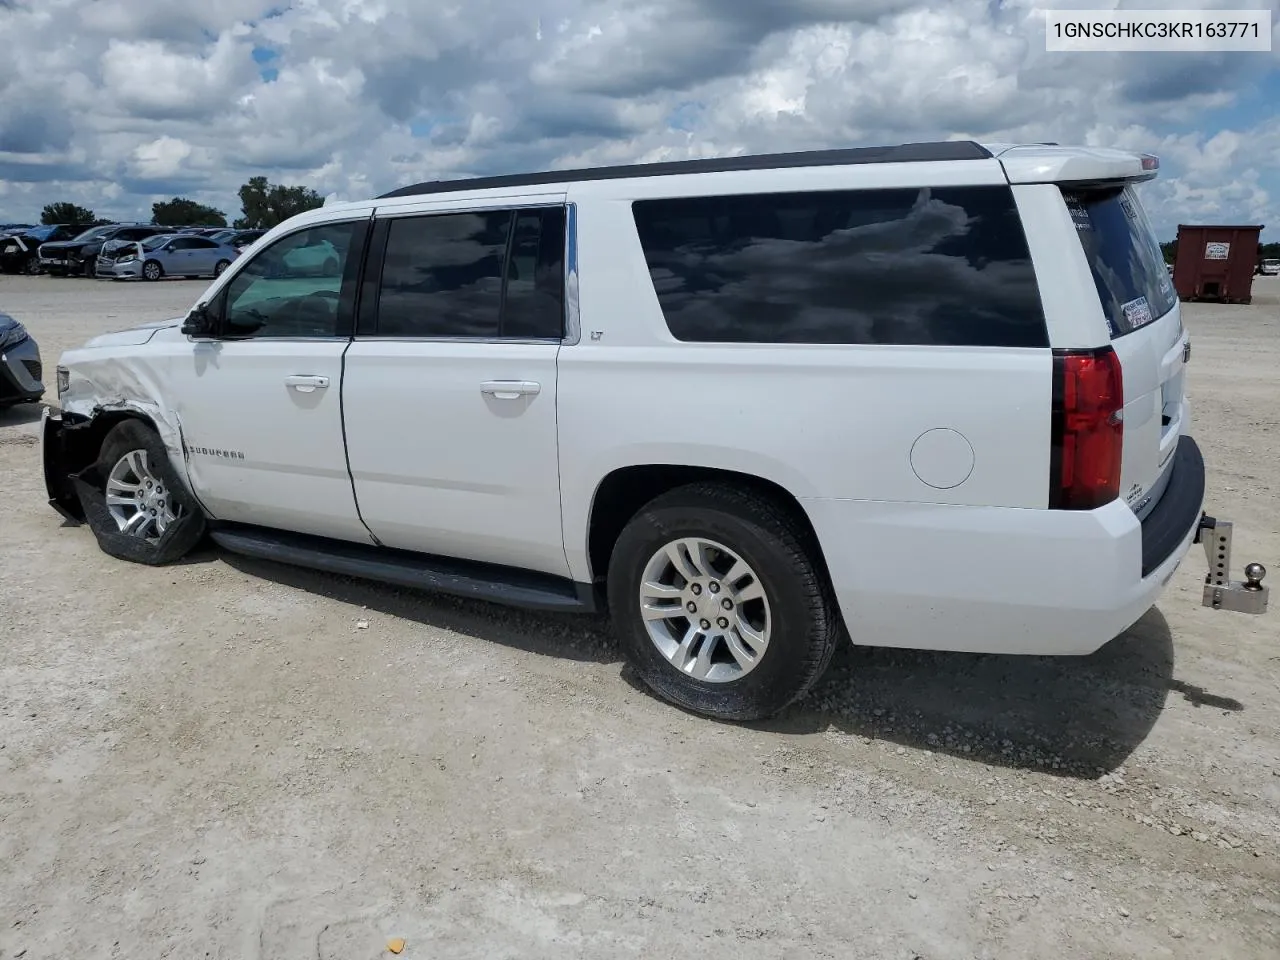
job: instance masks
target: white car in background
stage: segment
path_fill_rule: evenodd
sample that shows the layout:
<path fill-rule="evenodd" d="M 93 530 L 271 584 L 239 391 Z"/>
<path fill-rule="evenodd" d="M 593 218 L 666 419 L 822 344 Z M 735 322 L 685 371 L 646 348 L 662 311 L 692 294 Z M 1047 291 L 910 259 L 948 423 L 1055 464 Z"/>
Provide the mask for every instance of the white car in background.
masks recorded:
<path fill-rule="evenodd" d="M 329 571 L 559 612 L 608 609 L 630 663 L 654 692 L 692 711 L 737 721 L 771 715 L 813 688 L 843 636 L 861 644 L 1009 654 L 1087 655 L 1127 629 L 1156 602 L 1194 541 L 1213 558 L 1202 602 L 1217 609 L 1266 610 L 1260 566 L 1230 582 L 1230 525 L 1204 516 L 1206 466 L 1190 429 L 1184 374 L 1191 348 L 1173 287 L 1136 189 L 1158 172 L 1156 158 L 1094 148 L 950 142 L 566 171 L 412 186 L 372 200 L 323 206 L 275 227 L 207 289 L 187 317 L 100 337 L 61 357 L 58 414 L 44 421 L 45 478 L 53 505 L 87 524 L 108 554 L 152 565 L 177 560 L 207 533 L 225 549 Z"/>

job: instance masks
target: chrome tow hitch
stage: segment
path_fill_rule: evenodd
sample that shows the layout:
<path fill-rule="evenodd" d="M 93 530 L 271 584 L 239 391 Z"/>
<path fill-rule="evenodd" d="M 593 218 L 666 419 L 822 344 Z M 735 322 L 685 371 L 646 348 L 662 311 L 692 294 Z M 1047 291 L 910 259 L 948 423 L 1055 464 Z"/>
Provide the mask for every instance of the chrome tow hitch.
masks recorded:
<path fill-rule="evenodd" d="M 1203 590 L 1202 605 L 1214 609 L 1256 615 L 1266 613 L 1270 588 L 1262 584 L 1267 569 L 1260 563 L 1248 563 L 1244 569 L 1244 581 L 1230 580 L 1231 562 L 1232 523 L 1201 514 L 1194 542 L 1203 543 L 1209 567 Z"/>

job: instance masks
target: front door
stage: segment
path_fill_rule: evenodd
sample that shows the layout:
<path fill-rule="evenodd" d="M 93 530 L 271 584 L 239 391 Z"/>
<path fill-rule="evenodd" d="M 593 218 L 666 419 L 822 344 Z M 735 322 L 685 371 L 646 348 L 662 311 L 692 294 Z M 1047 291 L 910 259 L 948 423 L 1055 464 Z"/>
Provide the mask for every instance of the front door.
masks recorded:
<path fill-rule="evenodd" d="M 350 341 L 357 276 L 369 222 L 362 219 L 309 227 L 283 237 L 240 266 L 211 301 L 211 310 L 223 318 L 224 335 L 212 340 L 194 340 L 175 370 L 174 395 L 188 455 L 188 469 L 196 494 L 215 518 L 349 540 L 371 542 L 358 515 L 345 458 L 341 401 L 343 354 Z M 322 246 L 337 251 L 329 270 L 290 270 L 291 254 Z"/>
<path fill-rule="evenodd" d="M 386 249 L 380 261 L 370 263 L 356 339 L 347 352 L 343 396 L 350 467 L 361 514 L 378 541 L 388 546 L 569 576 L 561 525 L 556 416 L 557 356 L 562 335 L 564 213 L 562 196 L 549 206 L 464 212 L 439 212 L 431 203 L 377 222 L 371 249 Z"/>

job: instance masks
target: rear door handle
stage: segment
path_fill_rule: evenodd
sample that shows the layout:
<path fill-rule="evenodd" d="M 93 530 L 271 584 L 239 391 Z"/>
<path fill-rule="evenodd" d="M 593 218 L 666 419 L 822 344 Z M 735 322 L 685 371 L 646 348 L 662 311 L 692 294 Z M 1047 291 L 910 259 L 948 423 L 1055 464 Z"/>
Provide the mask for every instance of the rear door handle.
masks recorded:
<path fill-rule="evenodd" d="M 540 394 L 540 384 L 532 381 L 505 380 L 482 382 L 481 389 L 483 394 L 492 396 L 498 399 L 516 399 L 521 396 Z"/>
<path fill-rule="evenodd" d="M 290 375 L 285 378 L 285 384 L 303 393 L 310 393 L 317 389 L 323 389 L 329 386 L 329 378 L 324 376 L 304 375 Z"/>

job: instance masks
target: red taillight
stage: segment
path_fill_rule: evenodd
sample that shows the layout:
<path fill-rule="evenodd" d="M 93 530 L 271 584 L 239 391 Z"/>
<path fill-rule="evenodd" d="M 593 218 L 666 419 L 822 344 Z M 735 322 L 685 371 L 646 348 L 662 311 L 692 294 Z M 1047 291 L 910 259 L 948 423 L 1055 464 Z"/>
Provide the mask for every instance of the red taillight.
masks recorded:
<path fill-rule="evenodd" d="M 1123 378 L 1120 360 L 1110 345 L 1097 350 L 1058 350 L 1054 352 L 1054 380 L 1052 428 L 1050 509 L 1088 510 L 1107 504 L 1119 497 L 1123 447 Z"/>

